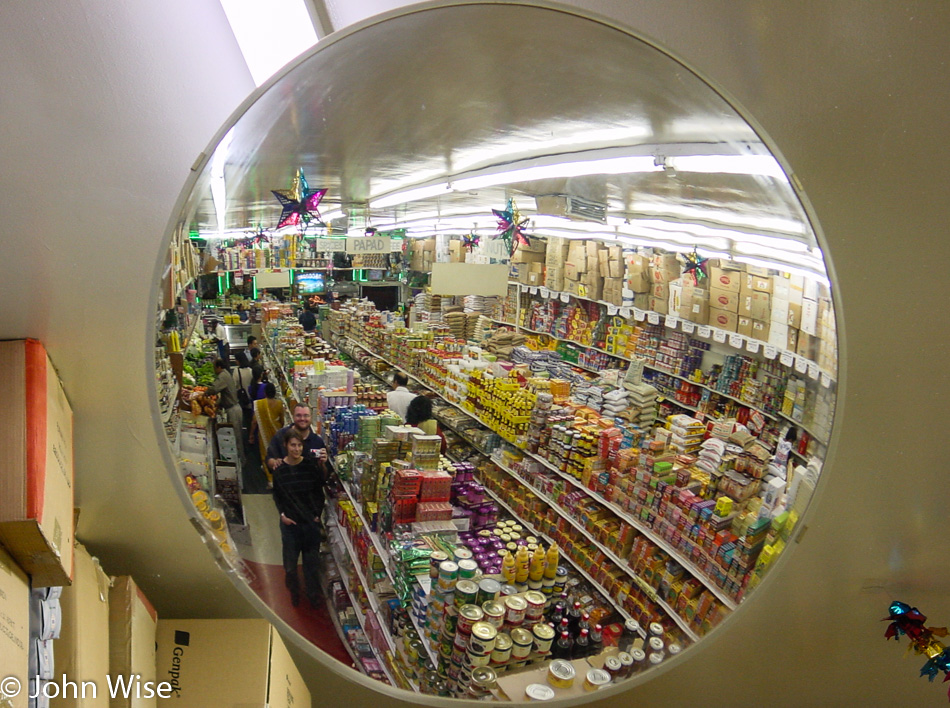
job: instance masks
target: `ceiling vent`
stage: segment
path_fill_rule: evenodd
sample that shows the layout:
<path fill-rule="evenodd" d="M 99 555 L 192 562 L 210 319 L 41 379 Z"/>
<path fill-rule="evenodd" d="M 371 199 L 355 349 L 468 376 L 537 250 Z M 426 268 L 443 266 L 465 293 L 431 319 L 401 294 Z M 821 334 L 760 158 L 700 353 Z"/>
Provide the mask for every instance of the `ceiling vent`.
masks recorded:
<path fill-rule="evenodd" d="M 536 209 L 539 214 L 543 214 L 566 217 L 575 220 L 580 220 L 606 224 L 607 204 L 571 195 L 540 195 L 536 197 Z"/>

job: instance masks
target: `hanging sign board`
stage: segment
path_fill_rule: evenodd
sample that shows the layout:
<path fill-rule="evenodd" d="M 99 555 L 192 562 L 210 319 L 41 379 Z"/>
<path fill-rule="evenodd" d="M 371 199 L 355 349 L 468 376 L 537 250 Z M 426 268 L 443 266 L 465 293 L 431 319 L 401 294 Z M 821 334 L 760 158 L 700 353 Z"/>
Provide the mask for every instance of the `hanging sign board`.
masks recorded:
<path fill-rule="evenodd" d="M 346 239 L 338 238 L 317 238 L 315 241 L 315 250 L 318 252 L 342 252 L 346 250 Z"/>
<path fill-rule="evenodd" d="M 346 237 L 346 253 L 353 255 L 358 254 L 377 254 L 382 253 L 387 254 L 391 252 L 391 241 L 390 237 L 372 236 Z"/>
<path fill-rule="evenodd" d="M 432 267 L 431 280 L 431 289 L 434 294 L 443 295 L 461 295 L 506 296 L 508 289 L 508 279 L 509 267 L 503 264 L 485 265 L 462 263 L 434 263 Z"/>
<path fill-rule="evenodd" d="M 500 238 L 495 239 L 487 238 L 481 238 L 479 244 L 479 249 L 481 253 L 491 258 L 498 260 L 503 260 L 507 261 L 510 257 L 509 248 L 504 239 Z"/>

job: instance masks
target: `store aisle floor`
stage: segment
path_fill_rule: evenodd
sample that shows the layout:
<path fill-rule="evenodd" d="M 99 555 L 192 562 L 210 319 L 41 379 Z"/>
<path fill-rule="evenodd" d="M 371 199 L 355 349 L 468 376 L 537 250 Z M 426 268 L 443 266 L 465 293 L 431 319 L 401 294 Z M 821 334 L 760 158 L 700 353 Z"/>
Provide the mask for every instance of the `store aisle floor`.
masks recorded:
<path fill-rule="evenodd" d="M 323 603 L 314 609 L 305 598 L 295 608 L 291 603 L 290 595 L 285 585 L 285 579 L 281 559 L 281 545 L 279 529 L 279 518 L 271 494 L 244 494 L 242 498 L 247 522 L 250 527 L 251 545 L 238 544 L 238 550 L 252 576 L 249 584 L 252 590 L 287 623 L 316 646 L 334 658 L 352 667 L 351 658 L 336 631 L 327 606 Z"/>

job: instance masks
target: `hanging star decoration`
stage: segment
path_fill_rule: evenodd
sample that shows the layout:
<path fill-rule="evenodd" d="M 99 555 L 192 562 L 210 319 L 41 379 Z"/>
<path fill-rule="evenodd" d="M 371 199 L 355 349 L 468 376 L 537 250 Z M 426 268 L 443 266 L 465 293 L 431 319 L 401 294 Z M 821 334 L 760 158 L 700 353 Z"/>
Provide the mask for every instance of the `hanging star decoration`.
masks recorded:
<path fill-rule="evenodd" d="M 881 621 L 891 621 L 885 633 L 885 639 L 895 638 L 898 642 L 900 637 L 906 635 L 910 641 L 909 652 L 911 648 L 917 655 L 927 655 L 927 660 L 920 672 L 920 677 L 926 676 L 931 683 L 939 673 L 944 672 L 944 682 L 950 681 L 950 650 L 935 637 L 946 637 L 948 632 L 946 627 L 925 627 L 926 617 L 918 609 L 899 601 L 893 601 L 889 607 L 889 616 Z"/>
<path fill-rule="evenodd" d="M 259 223 L 256 231 L 241 241 L 237 244 L 246 248 L 253 248 L 253 246 L 263 243 L 267 240 L 267 235 L 265 230 L 260 223 Z"/>
<path fill-rule="evenodd" d="M 302 169 L 294 177 L 292 189 L 287 190 L 271 190 L 282 206 L 282 211 L 277 226 L 279 228 L 289 225 L 296 226 L 302 223 L 305 229 L 315 214 L 318 222 L 322 223 L 318 208 L 319 203 L 327 192 L 327 188 L 311 190 Z"/>
<path fill-rule="evenodd" d="M 480 237 L 473 232 L 462 236 L 462 247 L 467 249 L 470 253 L 479 245 L 480 241 Z"/>
<path fill-rule="evenodd" d="M 502 238 L 508 247 L 509 256 L 513 255 L 519 245 L 530 246 L 530 240 L 523 230 L 529 220 L 520 218 L 520 214 L 512 199 L 508 199 L 505 210 L 492 209 L 493 214 L 499 219 L 496 233 L 492 239 Z"/>
<path fill-rule="evenodd" d="M 700 256 L 695 249 L 691 254 L 684 254 L 685 265 L 683 269 L 683 275 L 692 275 L 695 285 L 699 285 L 701 280 L 708 277 L 707 263 L 708 259 Z"/>

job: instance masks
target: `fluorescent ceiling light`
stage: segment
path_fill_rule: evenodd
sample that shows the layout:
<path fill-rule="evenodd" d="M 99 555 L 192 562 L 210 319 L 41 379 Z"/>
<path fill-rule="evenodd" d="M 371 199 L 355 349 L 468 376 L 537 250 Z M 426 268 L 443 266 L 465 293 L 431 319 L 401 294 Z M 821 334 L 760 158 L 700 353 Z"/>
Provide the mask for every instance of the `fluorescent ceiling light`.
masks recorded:
<path fill-rule="evenodd" d="M 666 165 L 677 171 L 703 173 L 735 174 L 773 177 L 787 182 L 787 176 L 779 163 L 770 155 L 684 155 L 666 157 Z"/>
<path fill-rule="evenodd" d="M 802 221 L 778 217 L 753 216 L 726 209 L 714 209 L 664 202 L 650 202 L 634 200 L 629 209 L 632 213 L 671 216 L 706 221 L 729 226 L 757 229 L 792 235 L 806 235 L 809 231 L 808 226 Z"/>
<path fill-rule="evenodd" d="M 457 191 L 466 191 L 521 182 L 595 175 L 640 173 L 661 171 L 662 167 L 655 165 L 653 156 L 629 156 L 542 165 L 473 177 L 454 180 L 452 186 Z"/>
<path fill-rule="evenodd" d="M 396 193 L 373 200 L 369 204 L 370 208 L 382 208 L 439 196 L 449 193 L 451 189 L 446 183 L 438 183 Z"/>
<path fill-rule="evenodd" d="M 216 147 L 210 164 L 210 187 L 215 210 L 218 233 L 223 232 L 226 226 L 226 208 L 227 204 L 225 174 L 225 167 L 231 143 L 233 139 L 234 128 L 232 127 Z"/>
<path fill-rule="evenodd" d="M 257 0 L 220 0 L 232 30 L 256 85 L 260 86 L 282 67 L 316 43 L 318 38 L 304 0 L 268 0 L 264 2 Z"/>

